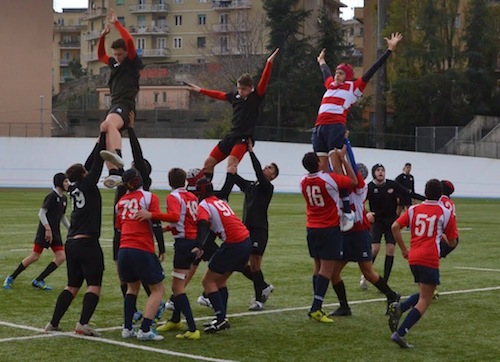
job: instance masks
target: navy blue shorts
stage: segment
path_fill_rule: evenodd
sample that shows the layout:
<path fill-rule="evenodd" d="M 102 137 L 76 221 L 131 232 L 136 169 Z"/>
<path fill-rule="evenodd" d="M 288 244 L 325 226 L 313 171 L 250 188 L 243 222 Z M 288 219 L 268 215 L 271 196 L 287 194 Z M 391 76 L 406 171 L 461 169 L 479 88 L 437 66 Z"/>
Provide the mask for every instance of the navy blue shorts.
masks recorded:
<path fill-rule="evenodd" d="M 347 232 L 342 234 L 343 242 L 344 260 L 348 261 L 357 262 L 372 261 L 371 238 L 371 233 L 367 230 L 362 231 L 353 231 Z"/>
<path fill-rule="evenodd" d="M 210 260 L 208 266 L 210 270 L 219 274 L 224 274 L 228 272 L 238 271 L 242 271 L 247 264 L 252 250 L 252 243 L 250 238 L 248 238 L 239 243 L 224 243 L 219 247 Z"/>
<path fill-rule="evenodd" d="M 410 268 L 414 276 L 414 280 L 416 283 L 420 283 L 432 285 L 440 285 L 440 274 L 438 268 L 432 268 L 424 266 L 418 265 L 410 265 Z"/>
<path fill-rule="evenodd" d="M 386 243 L 392 244 L 396 244 L 396 241 L 392 232 L 391 228 L 393 221 L 375 221 L 371 226 L 372 242 L 377 244 L 381 244 L 382 235 L 384 235 Z"/>
<path fill-rule="evenodd" d="M 250 237 L 252 241 L 252 250 L 251 254 L 256 255 L 263 256 L 264 253 L 267 245 L 268 239 L 268 229 L 264 228 L 256 228 L 248 227 L 248 229 L 250 233 Z"/>
<path fill-rule="evenodd" d="M 320 156 L 328 156 L 329 152 L 335 149 L 342 149 L 344 144 L 346 128 L 344 124 L 340 123 L 333 124 L 329 124 L 316 126 L 313 131 L 311 138 L 311 140 L 314 152 Z"/>
<path fill-rule="evenodd" d="M 342 234 L 339 227 L 324 228 L 307 228 L 307 238 L 309 253 L 312 258 L 326 260 L 343 260 L 343 243 Z"/>
<path fill-rule="evenodd" d="M 130 248 L 120 248 L 118 252 L 118 270 L 120 278 L 123 281 L 129 283 L 140 281 L 144 284 L 149 285 L 154 285 L 164 281 L 164 272 L 157 256 L 153 253 L 142 250 Z"/>
<path fill-rule="evenodd" d="M 198 245 L 195 239 L 176 238 L 174 244 L 174 250 L 173 267 L 176 269 L 190 269 L 190 268 L 196 257 L 197 256 L 190 251 Z"/>

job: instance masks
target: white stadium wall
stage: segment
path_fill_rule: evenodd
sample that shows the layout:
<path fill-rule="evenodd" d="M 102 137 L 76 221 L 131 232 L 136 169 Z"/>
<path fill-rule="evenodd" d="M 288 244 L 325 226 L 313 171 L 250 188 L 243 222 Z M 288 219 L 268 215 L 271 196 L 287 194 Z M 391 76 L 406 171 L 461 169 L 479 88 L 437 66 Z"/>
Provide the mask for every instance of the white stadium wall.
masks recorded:
<path fill-rule="evenodd" d="M 413 167 L 412 173 L 415 178 L 416 192 L 423 193 L 425 183 L 429 178 L 448 179 L 454 183 L 456 191 L 454 196 L 467 197 L 500 198 L 500 160 L 460 156 L 399 151 L 362 148 L 354 148 L 356 161 L 365 163 L 370 171 L 373 164 L 381 163 L 385 166 L 387 178 L 393 179 L 400 174 L 405 163 L 410 162 Z M 84 163 L 96 140 L 88 138 L 0 138 L 0 187 L 51 188 L 53 175 L 58 172 L 63 172 L 72 163 Z M 153 189 L 168 189 L 167 172 L 171 167 L 181 167 L 185 169 L 202 166 L 205 158 L 218 140 L 180 139 L 140 139 L 141 145 L 145 156 L 153 166 Z M 311 146 L 307 144 L 282 143 L 258 141 L 253 149 L 263 165 L 272 162 L 277 162 L 281 173 L 274 183 L 276 192 L 299 192 L 299 181 L 305 171 L 300 163 L 304 153 L 311 151 Z M 246 155 L 239 167 L 239 172 L 243 178 L 251 179 L 255 178 L 249 157 Z M 225 177 L 225 161 L 215 168 L 214 187 L 221 186 Z M 123 155 L 126 163 L 130 164 L 132 158 L 128 138 L 123 140 Z M 372 179 L 370 174 L 367 181 Z M 104 170 L 103 175 L 108 173 Z"/>

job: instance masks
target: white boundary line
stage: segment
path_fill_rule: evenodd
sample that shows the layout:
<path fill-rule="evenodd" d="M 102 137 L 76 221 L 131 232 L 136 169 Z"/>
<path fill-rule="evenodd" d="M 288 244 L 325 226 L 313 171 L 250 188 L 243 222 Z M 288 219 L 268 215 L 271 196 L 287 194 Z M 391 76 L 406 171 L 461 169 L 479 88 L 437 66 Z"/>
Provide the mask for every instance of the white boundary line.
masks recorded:
<path fill-rule="evenodd" d="M 31 336 L 15 337 L 0 339 L 0 343 L 21 340 L 28 340 L 40 338 L 46 338 L 60 336 L 64 336 L 83 339 L 140 350 L 162 354 L 199 360 L 217 362 L 236 362 L 234 361 L 214 358 L 196 355 L 177 352 L 165 349 L 157 348 L 118 341 L 113 340 L 100 337 L 93 337 L 78 335 L 71 332 L 55 332 L 47 333 L 42 329 L 29 326 L 0 321 L 0 325 L 15 328 L 27 330 L 44 334 Z M 239 317 L 286 312 L 290 311 L 307 310 L 309 306 L 294 307 L 270 310 L 266 310 L 255 312 L 245 312 L 228 315 L 228 317 Z M 471 293 L 500 290 L 500 285 L 494 287 L 490 287 L 440 292 L 440 295 L 447 295 Z M 349 303 L 353 305 L 360 304 L 364 304 L 374 302 L 386 301 L 386 298 L 375 298 L 373 299 L 352 301 Z M 113 327 L 98 329 L 100 331 L 109 331 L 123 328 L 121 327 Z M 500 271 L 500 270 L 475 268 L 455 267 L 465 269 L 476 269 L 488 271 Z M 214 317 L 209 316 L 207 317 L 196 318 L 197 321 L 210 319 Z M 333 303 L 329 304 L 324 304 L 325 308 L 338 305 L 338 303 Z"/>
<path fill-rule="evenodd" d="M 482 271 L 500 272 L 500 269 L 481 268 L 471 267 L 452 267 L 455 269 L 467 270 Z"/>

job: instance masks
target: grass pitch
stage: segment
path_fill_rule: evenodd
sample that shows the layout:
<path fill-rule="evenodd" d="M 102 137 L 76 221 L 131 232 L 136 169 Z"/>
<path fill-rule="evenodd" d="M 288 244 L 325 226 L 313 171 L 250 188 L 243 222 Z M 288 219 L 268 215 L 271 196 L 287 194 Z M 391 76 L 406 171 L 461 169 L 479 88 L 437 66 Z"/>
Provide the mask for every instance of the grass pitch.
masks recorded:
<path fill-rule="evenodd" d="M 81 312 L 82 290 L 62 320 L 61 326 L 68 334 L 48 335 L 41 330 L 51 317 L 57 296 L 66 284 L 66 267 L 62 266 L 46 279 L 54 291 L 38 291 L 30 283 L 52 259 L 52 252 L 48 251 L 16 279 L 12 290 L 0 289 L 0 361 L 95 361 L 110 360 L 187 361 L 191 360 L 278 361 L 325 361 L 330 360 L 369 361 L 491 361 L 500 359 L 500 313 L 498 307 L 500 292 L 499 239 L 498 215 L 500 200 L 456 199 L 460 240 L 458 249 L 441 262 L 441 276 L 440 297 L 408 335 L 408 341 L 416 346 L 413 350 L 402 350 L 390 341 L 383 295 L 372 286 L 366 291 L 360 291 L 358 284 L 360 274 L 356 264 L 349 264 L 342 273 L 353 313 L 351 317 L 336 318 L 335 323 L 324 325 L 309 320 L 306 314 L 312 299 L 311 273 L 313 264 L 308 254 L 305 238 L 305 207 L 301 195 L 276 194 L 270 206 L 270 237 L 263 263 L 265 279 L 276 287 L 263 312 L 249 312 L 247 308 L 253 293 L 252 284 L 237 272 L 229 280 L 229 316 L 232 329 L 213 335 L 203 335 L 200 341 L 175 340 L 175 333 L 165 333 L 165 341 L 148 343 L 121 339 L 123 304 L 113 261 L 111 245 L 112 231 L 111 219 L 113 192 L 102 190 L 104 209 L 101 243 L 105 252 L 106 266 L 101 299 L 92 320 L 103 333 L 103 338 L 78 337 L 71 333 Z M 0 277 L 3 281 L 30 252 L 38 221 L 37 214 L 47 190 L 0 189 Z M 389 285 L 406 297 L 417 290 L 407 263 L 398 251 Z M 195 303 L 202 290 L 201 279 L 207 264 L 202 264 L 187 291 L 200 329 L 203 320 L 210 318 L 212 311 Z M 172 237 L 166 233 L 167 259 L 163 264 L 166 274 L 170 275 L 172 259 Z M 328 312 L 336 308 L 336 297 L 331 287 L 326 296 L 324 310 Z M 234 193 L 230 203 L 237 214 L 241 216 L 242 194 Z M 383 256 L 379 254 L 374 267 L 379 273 L 383 272 Z M 158 191 L 163 207 L 166 192 Z M 145 299 L 142 294 L 137 305 L 142 309 Z M 168 275 L 165 282 L 168 291 L 171 282 Z"/>

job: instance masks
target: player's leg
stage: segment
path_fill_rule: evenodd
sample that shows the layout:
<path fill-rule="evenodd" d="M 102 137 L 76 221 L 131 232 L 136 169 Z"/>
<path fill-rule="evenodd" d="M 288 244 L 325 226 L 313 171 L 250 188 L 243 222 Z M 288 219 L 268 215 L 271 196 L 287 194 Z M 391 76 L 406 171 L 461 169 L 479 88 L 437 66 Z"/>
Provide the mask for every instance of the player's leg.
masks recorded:
<path fill-rule="evenodd" d="M 394 263 L 395 247 L 396 241 L 392 232 L 390 223 L 387 223 L 384 227 L 384 233 L 386 241 L 386 253 L 384 265 L 384 279 L 388 282 L 392 269 Z"/>
<path fill-rule="evenodd" d="M 14 281 L 20 273 L 22 273 L 28 266 L 37 261 L 38 261 L 44 248 L 39 244 L 35 242 L 32 252 L 26 257 L 25 257 L 11 275 L 8 275 L 5 280 L 3 286 L 4 289 L 11 289 Z"/>
<path fill-rule="evenodd" d="M 243 139 L 236 141 L 232 148 L 228 157 L 227 166 L 227 170 L 237 170 L 237 167 L 240 162 L 246 153 L 248 149 L 247 139 Z"/>
<path fill-rule="evenodd" d="M 124 164 L 122 158 L 122 139 L 120 131 L 127 126 L 128 120 L 129 108 L 121 106 L 114 106 L 108 113 L 105 120 L 101 124 L 100 128 L 101 132 L 106 132 L 106 150 L 100 152 L 101 157 L 106 161 L 106 165 L 109 171 L 109 176 L 106 178 L 104 183 L 106 187 L 112 188 L 120 184 Z"/>
<path fill-rule="evenodd" d="M 50 275 L 53 272 L 64 262 L 66 257 L 62 243 L 56 245 L 53 241 L 51 247 L 54 253 L 54 258 L 52 262 L 48 264 L 46 268 L 32 281 L 32 285 L 39 288 L 46 290 L 51 290 L 51 287 L 45 283 L 44 279 Z"/>
<path fill-rule="evenodd" d="M 203 169 L 204 174 L 208 179 L 212 180 L 215 166 L 226 158 L 227 158 L 234 144 L 234 140 L 230 137 L 226 136 L 212 149 L 209 155 L 205 161 Z"/>
<path fill-rule="evenodd" d="M 265 282 L 264 275 L 262 271 L 262 261 L 265 250 L 267 246 L 268 238 L 268 230 L 263 228 L 250 228 L 250 235 L 252 242 L 252 250 L 249 261 L 251 276 L 254 286 L 255 300 L 249 308 L 249 310 L 260 310 L 264 309 L 264 304 L 268 299 L 270 295 L 274 290 L 273 286 Z"/>
<path fill-rule="evenodd" d="M 329 316 L 347 316 L 351 315 L 351 310 L 348 303 L 346 292 L 345 285 L 341 276 L 341 272 L 347 263 L 347 260 L 334 260 L 334 266 L 333 271 L 331 279 L 332 285 L 335 292 L 339 301 L 340 306 L 334 311 L 329 314 Z"/>

